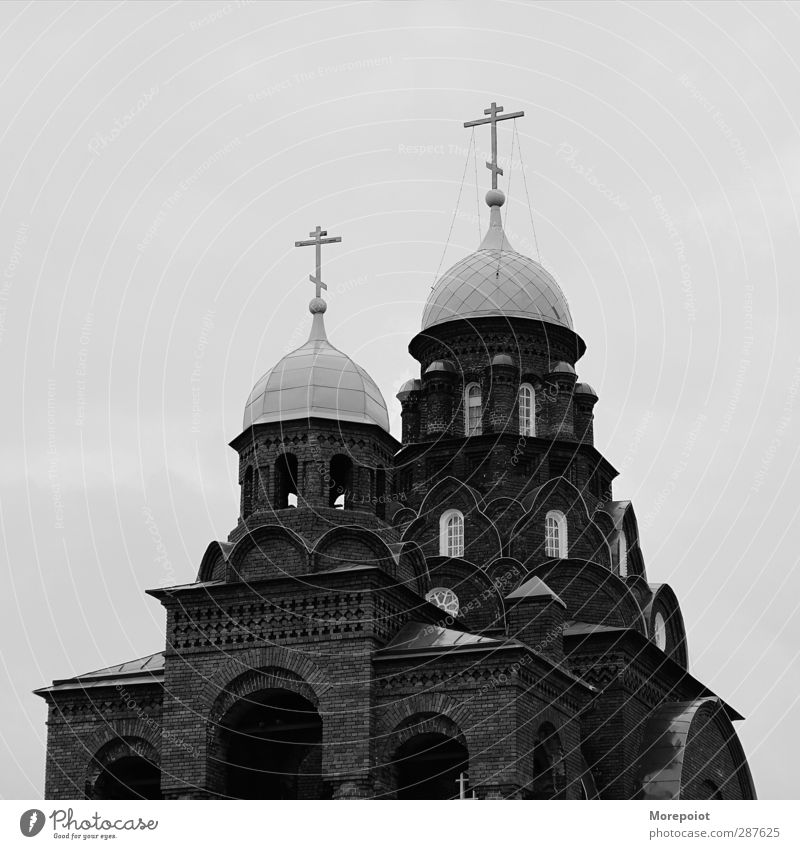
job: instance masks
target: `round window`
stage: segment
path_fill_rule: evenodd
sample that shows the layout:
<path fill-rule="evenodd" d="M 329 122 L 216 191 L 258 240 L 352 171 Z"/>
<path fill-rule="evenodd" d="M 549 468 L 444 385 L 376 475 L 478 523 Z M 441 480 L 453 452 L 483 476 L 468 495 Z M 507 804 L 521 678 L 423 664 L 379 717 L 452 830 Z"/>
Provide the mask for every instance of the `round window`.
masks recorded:
<path fill-rule="evenodd" d="M 453 617 L 457 617 L 459 610 L 459 601 L 457 596 L 451 589 L 443 587 L 438 587 L 430 590 L 425 596 L 426 600 L 434 604 Z"/>

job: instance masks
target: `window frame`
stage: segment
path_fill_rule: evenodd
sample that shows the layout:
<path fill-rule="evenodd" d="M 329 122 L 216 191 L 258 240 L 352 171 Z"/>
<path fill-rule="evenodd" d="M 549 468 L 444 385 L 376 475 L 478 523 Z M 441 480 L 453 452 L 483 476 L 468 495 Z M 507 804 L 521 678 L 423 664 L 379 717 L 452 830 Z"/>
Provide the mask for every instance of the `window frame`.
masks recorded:
<path fill-rule="evenodd" d="M 456 509 L 448 509 L 440 516 L 439 525 L 439 552 L 440 556 L 449 557 L 459 557 L 463 558 L 465 547 L 465 529 L 463 513 Z M 449 525 L 450 519 L 458 518 L 460 525 L 460 543 L 455 553 L 450 551 L 450 529 Z"/>
<path fill-rule="evenodd" d="M 535 389 L 532 384 L 525 382 L 520 385 L 517 397 L 519 428 L 518 426 L 519 434 L 524 437 L 536 437 L 536 394 Z M 530 398 L 528 406 L 529 407 L 528 416 L 527 427 L 523 427 L 522 406 L 522 398 L 525 391 L 529 393 Z"/>
<path fill-rule="evenodd" d="M 549 510 L 545 517 L 545 556 L 556 559 L 567 559 L 569 550 L 568 528 L 567 519 L 564 513 L 558 510 Z M 552 520 L 555 524 L 556 534 L 556 553 L 553 553 L 552 538 L 550 532 L 550 523 Z"/>
<path fill-rule="evenodd" d="M 482 394 L 481 384 L 476 381 L 472 381 L 464 387 L 464 427 L 466 436 L 477 436 L 482 435 L 482 417 L 483 413 Z M 478 412 L 476 425 L 474 431 L 471 427 L 470 420 L 470 415 L 472 407 L 477 407 Z M 477 397 L 478 401 L 477 404 L 470 404 L 471 397 Z M 477 389 L 477 393 L 473 396 L 470 395 L 472 389 Z"/>
<path fill-rule="evenodd" d="M 620 532 L 618 540 L 618 574 L 621 579 L 627 578 L 629 573 L 628 566 L 628 550 L 627 537 L 623 528 Z"/>

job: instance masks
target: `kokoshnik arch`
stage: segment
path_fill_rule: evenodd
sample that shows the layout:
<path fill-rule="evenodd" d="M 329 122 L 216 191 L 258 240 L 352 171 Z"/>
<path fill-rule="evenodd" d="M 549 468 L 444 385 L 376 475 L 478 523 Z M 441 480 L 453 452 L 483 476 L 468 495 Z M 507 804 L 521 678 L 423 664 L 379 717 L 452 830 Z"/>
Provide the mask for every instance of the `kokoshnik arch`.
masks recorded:
<path fill-rule="evenodd" d="M 401 387 L 402 433 L 399 443 L 389 432 L 389 416 L 381 391 L 365 370 L 327 340 L 321 247 L 341 240 L 318 227 L 299 245 L 316 247 L 311 335 L 260 379 L 246 402 L 242 431 L 230 445 L 239 454 L 240 516 L 227 540 L 210 542 L 194 583 L 149 591 L 166 608 L 166 644 L 163 652 L 65 680 L 37 691 L 49 704 L 46 792 L 48 798 L 342 798 L 729 799 L 756 798 L 749 768 L 732 723 L 743 717 L 689 672 L 685 631 L 678 601 L 669 586 L 648 580 L 633 506 L 611 493 L 616 470 L 593 444 L 594 388 L 577 379 L 575 366 L 585 351 L 562 290 L 541 264 L 515 251 L 504 234 L 497 148 L 498 122 L 523 116 L 493 104 L 467 126 L 490 125 L 492 145 L 489 228 L 479 247 L 443 274 L 430 293 L 409 351 L 420 364 L 420 376 Z"/>

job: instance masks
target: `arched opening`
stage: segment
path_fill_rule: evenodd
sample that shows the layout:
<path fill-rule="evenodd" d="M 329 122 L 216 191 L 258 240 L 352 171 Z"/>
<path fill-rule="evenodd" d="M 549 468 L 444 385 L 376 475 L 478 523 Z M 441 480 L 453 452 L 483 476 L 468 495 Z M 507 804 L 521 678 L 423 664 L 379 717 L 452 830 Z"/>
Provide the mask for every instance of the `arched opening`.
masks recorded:
<path fill-rule="evenodd" d="M 155 800 L 161 798 L 160 785 L 160 768 L 142 756 L 131 755 L 117 759 L 103 768 L 95 781 L 92 796 L 102 800 L 125 800 L 144 799 Z"/>
<path fill-rule="evenodd" d="M 291 506 L 297 507 L 298 491 L 298 461 L 296 455 L 287 452 L 280 455 L 275 463 L 275 499 L 274 503 L 275 509 L 284 509 Z"/>
<path fill-rule="evenodd" d="M 464 517 L 460 511 L 452 509 L 444 512 L 440 518 L 440 555 L 450 557 L 464 557 Z"/>
<path fill-rule="evenodd" d="M 326 791 L 322 779 L 322 722 L 318 711 L 310 701 L 289 690 L 271 689 L 262 691 L 239 701 L 227 712 L 220 724 L 222 764 L 225 775 L 225 795 L 236 799 L 325 799 Z"/>
<path fill-rule="evenodd" d="M 533 386 L 527 383 L 520 386 L 518 397 L 519 431 L 521 436 L 530 437 L 535 437 L 535 392 Z"/>
<path fill-rule="evenodd" d="M 379 518 L 385 518 L 386 512 L 386 473 L 384 467 L 380 466 L 376 470 L 375 484 L 376 502 L 376 513 Z"/>
<path fill-rule="evenodd" d="M 353 464 L 351 459 L 345 455 L 337 454 L 331 457 L 329 473 L 329 506 L 338 509 L 344 509 L 351 507 L 352 497 Z"/>
<path fill-rule="evenodd" d="M 242 488 L 242 506 L 241 510 L 243 518 L 249 516 L 253 508 L 253 468 L 249 465 L 245 471 Z"/>
<path fill-rule="evenodd" d="M 565 515 L 559 511 L 552 510 L 546 514 L 545 523 L 545 552 L 546 556 L 554 558 L 568 558 L 568 536 L 567 521 Z"/>
<path fill-rule="evenodd" d="M 464 403 L 465 415 L 465 432 L 467 436 L 482 435 L 482 398 L 480 385 L 477 383 L 471 383 L 465 389 Z"/>
<path fill-rule="evenodd" d="M 545 722 L 539 727 L 534 746 L 534 772 L 532 788 L 532 795 L 534 799 L 550 799 L 565 798 L 566 777 L 563 750 L 559 736 L 554 726 L 550 722 Z"/>
<path fill-rule="evenodd" d="M 458 799 L 460 794 L 460 778 L 468 774 L 469 759 L 467 749 L 458 741 L 441 733 L 433 732 L 416 735 L 398 748 L 392 765 L 396 771 L 397 799 L 435 800 Z"/>

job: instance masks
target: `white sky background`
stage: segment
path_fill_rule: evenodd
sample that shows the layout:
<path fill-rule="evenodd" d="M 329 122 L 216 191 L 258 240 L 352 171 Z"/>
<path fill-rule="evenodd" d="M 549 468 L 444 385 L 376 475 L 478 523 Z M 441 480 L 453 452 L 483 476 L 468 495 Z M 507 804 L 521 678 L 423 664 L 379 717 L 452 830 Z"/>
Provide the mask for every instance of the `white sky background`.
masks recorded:
<path fill-rule="evenodd" d="M 798 425 L 800 414 L 798 191 L 800 187 L 800 6 L 774 3 L 728 4 L 475 3 L 471 4 L 231 3 L 3 3 L 0 7 L 0 377 L 4 402 L 0 485 L 4 587 L 0 597 L 0 796 L 23 798 L 42 794 L 46 712 L 35 686 L 163 649 L 163 609 L 144 589 L 193 580 L 206 544 L 229 533 L 239 512 L 235 453 L 225 444 L 239 433 L 244 402 L 256 378 L 308 334 L 312 250 L 292 247 L 318 223 L 345 240 L 325 253 L 329 338 L 371 372 L 385 395 L 399 436 L 398 384 L 416 373 L 408 351 L 451 226 L 471 131 L 461 128 L 492 100 L 527 113 L 518 123 L 541 259 L 560 281 L 587 349 L 578 374 L 597 389 L 596 445 L 620 471 L 614 497 L 634 499 L 650 581 L 671 583 L 683 605 L 693 672 L 749 719 L 738 727 L 761 798 L 797 798 L 798 696 Z M 489 175 L 479 155 L 480 208 L 471 164 L 443 267 L 475 249 Z M 511 172 L 508 233 L 517 250 L 535 253 L 521 170 Z M 512 131 L 500 125 L 501 152 L 508 157 Z M 477 134 L 479 152 L 489 148 L 486 129 Z"/>

